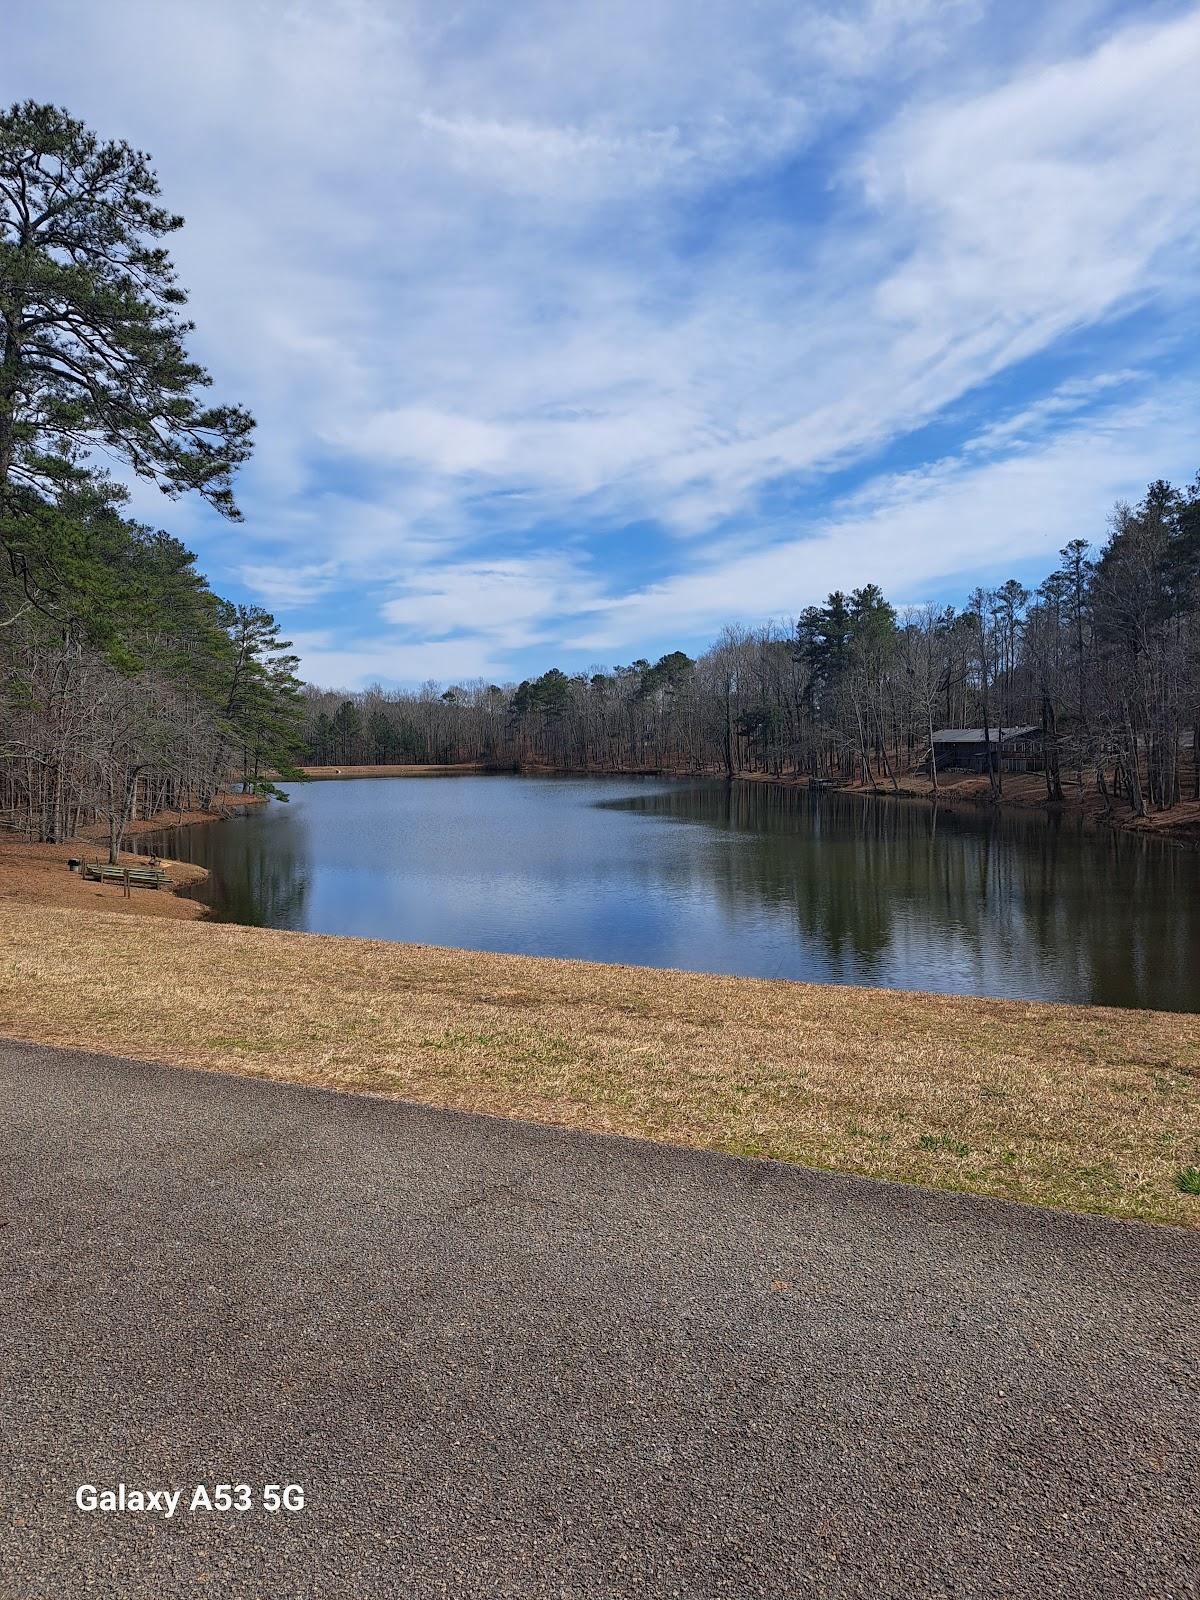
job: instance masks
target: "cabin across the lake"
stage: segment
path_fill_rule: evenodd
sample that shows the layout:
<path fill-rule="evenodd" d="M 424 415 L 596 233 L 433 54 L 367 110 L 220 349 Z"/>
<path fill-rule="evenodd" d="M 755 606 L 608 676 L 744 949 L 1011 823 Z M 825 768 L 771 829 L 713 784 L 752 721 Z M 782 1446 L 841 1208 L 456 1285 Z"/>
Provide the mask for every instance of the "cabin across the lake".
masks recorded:
<path fill-rule="evenodd" d="M 984 728 L 945 728 L 933 732 L 931 757 L 939 771 L 954 769 L 983 772 L 989 767 L 1012 771 L 1040 770 L 1042 763 L 1042 729 L 1036 725 L 1023 725 L 1010 729 Z"/>

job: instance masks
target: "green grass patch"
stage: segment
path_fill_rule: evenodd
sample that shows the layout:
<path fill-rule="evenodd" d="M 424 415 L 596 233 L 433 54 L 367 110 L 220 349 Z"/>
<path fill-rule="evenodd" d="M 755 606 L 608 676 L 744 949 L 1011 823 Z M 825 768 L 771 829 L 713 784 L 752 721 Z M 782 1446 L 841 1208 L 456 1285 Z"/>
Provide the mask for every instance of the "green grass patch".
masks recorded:
<path fill-rule="evenodd" d="M 960 1158 L 966 1158 L 970 1153 L 969 1145 L 953 1139 L 947 1135 L 922 1134 L 917 1141 L 917 1147 L 922 1150 L 929 1151 L 944 1151 Z"/>

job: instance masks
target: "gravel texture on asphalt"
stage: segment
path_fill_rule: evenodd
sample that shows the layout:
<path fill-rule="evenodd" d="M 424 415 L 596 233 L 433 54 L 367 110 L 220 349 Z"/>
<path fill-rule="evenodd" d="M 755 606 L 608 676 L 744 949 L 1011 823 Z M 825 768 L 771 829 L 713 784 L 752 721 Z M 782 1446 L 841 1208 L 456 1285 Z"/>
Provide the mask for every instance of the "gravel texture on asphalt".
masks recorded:
<path fill-rule="evenodd" d="M 0 1295 L 3 1299 L 0 1588 L 5 1600 L 113 1597 L 655 1597 L 1195 1596 L 1199 1594 L 1200 1236 L 327 1092 L 0 1042 Z M 194 1484 L 303 1484 L 302 1512 L 187 1510 Z M 76 1486 L 184 1490 L 176 1516 L 77 1511 Z"/>

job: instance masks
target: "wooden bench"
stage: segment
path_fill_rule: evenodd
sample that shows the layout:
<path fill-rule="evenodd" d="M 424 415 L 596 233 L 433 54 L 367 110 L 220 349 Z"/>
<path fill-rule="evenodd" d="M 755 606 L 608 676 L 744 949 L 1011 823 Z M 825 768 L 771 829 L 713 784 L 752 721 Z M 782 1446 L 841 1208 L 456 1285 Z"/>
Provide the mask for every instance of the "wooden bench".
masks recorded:
<path fill-rule="evenodd" d="M 156 889 L 169 885 L 172 881 L 167 873 L 161 869 L 145 866 L 128 867 L 103 863 L 83 863 L 80 868 L 81 876 L 88 881 L 121 883 L 125 886 L 127 893 L 131 887 L 143 887 Z"/>

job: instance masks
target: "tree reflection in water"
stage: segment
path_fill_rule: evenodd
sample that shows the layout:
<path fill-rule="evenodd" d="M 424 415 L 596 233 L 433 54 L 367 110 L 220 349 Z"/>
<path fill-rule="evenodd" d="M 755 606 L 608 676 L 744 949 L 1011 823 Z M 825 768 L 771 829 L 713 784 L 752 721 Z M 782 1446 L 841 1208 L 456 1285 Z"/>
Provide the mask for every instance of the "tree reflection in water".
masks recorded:
<path fill-rule="evenodd" d="M 945 941 L 946 971 L 977 975 L 983 986 L 998 954 L 1014 968 L 1052 963 L 1073 998 L 1101 1004 L 1187 1009 L 1200 1003 L 1200 875 L 1196 852 L 1114 830 L 1087 830 L 1080 819 L 1053 814 L 1009 812 L 988 806 L 953 810 L 901 799 L 811 791 L 753 781 L 684 785 L 603 803 L 612 808 L 745 836 L 748 848 L 713 853 L 708 864 L 714 887 L 732 909 L 746 902 L 792 907 L 798 928 L 837 958 L 850 956 L 859 981 L 897 986 L 891 960 L 920 925 L 939 924 Z"/>
<path fill-rule="evenodd" d="M 189 861 L 208 869 L 210 880 L 196 887 L 196 896 L 207 904 L 214 919 L 243 925 L 293 929 L 304 929 L 310 877 L 307 829 L 281 805 L 267 832 L 257 811 L 224 823 L 166 829 L 148 836 L 141 842 L 165 858 Z"/>
<path fill-rule="evenodd" d="M 1181 1010 L 1200 1008 L 1200 853 L 1118 832 L 1085 832 L 1077 820 L 980 808 L 934 810 L 928 803 L 784 788 L 762 782 L 495 776 L 323 781 L 295 789 L 290 805 L 273 804 L 232 822 L 167 831 L 153 841 L 161 853 L 198 861 L 213 874 L 206 893 L 221 920 L 367 937 L 771 977 Z"/>

